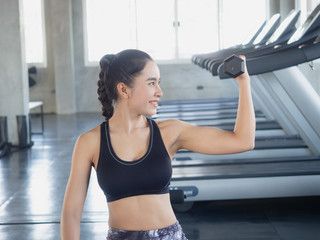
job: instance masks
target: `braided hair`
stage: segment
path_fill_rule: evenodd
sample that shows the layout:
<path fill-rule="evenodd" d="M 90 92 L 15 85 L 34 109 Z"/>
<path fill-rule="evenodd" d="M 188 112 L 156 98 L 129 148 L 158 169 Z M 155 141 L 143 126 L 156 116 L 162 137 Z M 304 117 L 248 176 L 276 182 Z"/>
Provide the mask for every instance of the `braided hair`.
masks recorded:
<path fill-rule="evenodd" d="M 98 87 L 97 91 L 98 95 L 98 98 L 102 105 L 102 114 L 106 120 L 110 119 L 113 115 L 114 111 L 114 104 L 118 97 L 117 88 L 117 84 L 121 82 L 125 84 L 130 87 L 133 87 L 134 83 L 134 78 L 138 76 L 144 68 L 148 61 L 153 61 L 151 57 L 146 53 L 139 50 L 132 49 L 128 49 L 120 52 L 116 54 L 108 54 L 102 57 L 100 61 L 100 68 L 99 79 L 97 83 Z"/>

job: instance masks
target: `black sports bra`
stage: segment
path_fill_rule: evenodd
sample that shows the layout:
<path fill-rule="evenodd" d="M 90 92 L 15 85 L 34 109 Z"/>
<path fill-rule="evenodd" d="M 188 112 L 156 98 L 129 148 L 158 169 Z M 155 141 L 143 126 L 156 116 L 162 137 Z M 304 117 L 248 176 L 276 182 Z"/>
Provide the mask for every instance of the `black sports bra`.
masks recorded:
<path fill-rule="evenodd" d="M 98 182 L 106 197 L 108 202 L 115 201 L 126 197 L 149 194 L 164 194 L 169 192 L 169 187 L 172 175 L 172 170 L 171 159 L 166 149 L 161 136 L 160 131 L 156 123 L 152 120 L 148 119 L 150 130 L 150 137 L 148 149 L 145 155 L 139 159 L 134 161 L 125 161 L 118 158 L 113 149 L 110 141 L 109 126 L 108 121 L 101 123 L 101 129 L 100 152 L 97 168 L 96 170 Z"/>

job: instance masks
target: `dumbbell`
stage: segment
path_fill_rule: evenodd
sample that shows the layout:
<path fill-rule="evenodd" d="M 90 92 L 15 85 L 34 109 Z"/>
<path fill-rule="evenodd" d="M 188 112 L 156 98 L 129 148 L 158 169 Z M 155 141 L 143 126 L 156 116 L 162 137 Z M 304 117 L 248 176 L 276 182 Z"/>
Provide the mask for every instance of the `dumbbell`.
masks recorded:
<path fill-rule="evenodd" d="M 232 55 L 224 60 L 223 62 L 219 67 L 218 72 L 222 71 L 221 70 L 221 68 L 223 68 L 223 72 L 233 78 L 235 78 L 239 76 L 244 73 L 244 60 L 240 58 L 235 55 Z"/>

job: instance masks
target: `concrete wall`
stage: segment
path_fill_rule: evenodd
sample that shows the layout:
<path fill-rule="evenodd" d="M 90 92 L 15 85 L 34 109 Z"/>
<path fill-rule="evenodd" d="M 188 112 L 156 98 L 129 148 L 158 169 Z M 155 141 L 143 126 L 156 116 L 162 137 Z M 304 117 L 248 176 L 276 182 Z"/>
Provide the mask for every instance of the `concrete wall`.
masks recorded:
<path fill-rule="evenodd" d="M 47 54 L 46 63 L 46 67 L 38 67 L 38 73 L 36 77 L 37 84 L 34 87 L 30 88 L 30 101 L 44 101 L 44 111 L 47 113 L 56 113 L 56 105 L 55 82 L 54 66 L 53 57 L 54 52 L 53 47 L 53 42 L 52 38 L 53 38 L 52 22 L 51 3 L 53 1 L 48 1 L 44 1 L 45 21 L 45 27 L 46 33 L 45 31 L 46 45 L 46 56 Z"/>
<path fill-rule="evenodd" d="M 22 2 L 18 0 L 3 0 L 0 9 L 0 15 L 2 19 L 0 26 L 0 31 L 2 34 L 0 40 L 0 117 L 7 117 L 8 129 L 8 139 L 14 144 L 18 144 L 19 140 L 18 133 L 22 128 L 21 125 L 18 130 L 17 116 L 25 118 L 25 120 L 19 122 L 25 122 L 25 126 L 28 126 L 28 117 L 29 109 L 28 105 L 29 99 L 27 67 L 25 55 L 24 28 L 21 19 L 21 8 Z M 24 136 L 26 136 L 21 144 L 22 145 L 26 145 L 31 142 L 27 142 L 31 133 L 27 130 Z"/>

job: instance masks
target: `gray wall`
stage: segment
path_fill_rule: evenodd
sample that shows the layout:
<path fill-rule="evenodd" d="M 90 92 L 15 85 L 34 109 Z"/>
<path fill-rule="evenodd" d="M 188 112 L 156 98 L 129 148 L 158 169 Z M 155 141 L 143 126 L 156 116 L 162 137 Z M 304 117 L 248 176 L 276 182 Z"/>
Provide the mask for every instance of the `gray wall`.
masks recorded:
<path fill-rule="evenodd" d="M 7 141 L 7 136 L 15 145 L 18 141 L 17 126 L 18 125 L 16 120 L 18 115 L 19 122 L 24 123 L 28 126 L 28 119 L 24 117 L 28 114 L 29 110 L 28 104 L 29 98 L 27 68 L 25 57 L 24 30 L 22 26 L 19 11 L 21 2 L 18 0 L 4 0 L 0 3 L 4 4 L 0 8 L 0 15 L 3 19 L 0 25 L 0 31 L 2 34 L 0 40 L 0 117 L 6 117 L 8 125 L 8 133 L 4 133 L 0 132 L 0 137 L 4 136 L 3 141 Z M 28 131 L 23 134 L 28 140 L 29 133 Z M 25 145 L 30 142 L 25 141 L 20 144 Z M 24 118 L 26 120 L 19 121 Z"/>

